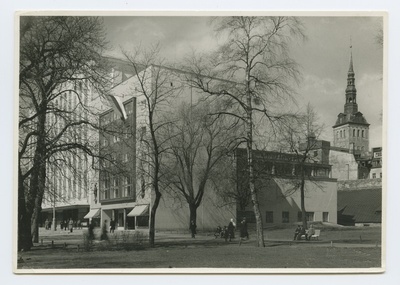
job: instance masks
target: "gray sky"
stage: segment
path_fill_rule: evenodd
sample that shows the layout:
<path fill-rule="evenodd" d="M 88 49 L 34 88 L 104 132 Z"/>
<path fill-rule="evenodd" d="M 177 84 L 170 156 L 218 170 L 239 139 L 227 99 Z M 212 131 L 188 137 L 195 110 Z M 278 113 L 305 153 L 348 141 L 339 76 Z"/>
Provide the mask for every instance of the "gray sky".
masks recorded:
<path fill-rule="evenodd" d="M 297 101 L 302 109 L 309 101 L 318 113 L 321 121 L 325 126 L 325 131 L 321 138 L 332 141 L 332 127 L 339 112 L 343 112 L 347 74 L 349 66 L 350 50 L 350 37 L 352 38 L 353 56 L 359 111 L 363 113 L 370 125 L 370 147 L 382 146 L 382 91 L 383 50 L 374 40 L 383 20 L 378 17 L 300 17 L 304 25 L 307 41 L 294 41 L 291 50 L 292 57 L 302 66 L 303 79 L 298 88 Z M 113 48 L 112 54 L 119 57 L 120 46 L 128 50 L 139 43 L 144 46 L 159 42 L 162 47 L 163 56 L 170 61 L 178 62 L 193 49 L 200 51 L 210 51 L 218 45 L 218 40 L 215 38 L 207 17 L 134 17 L 105 17 L 104 21 L 108 34 L 108 38 Z"/>

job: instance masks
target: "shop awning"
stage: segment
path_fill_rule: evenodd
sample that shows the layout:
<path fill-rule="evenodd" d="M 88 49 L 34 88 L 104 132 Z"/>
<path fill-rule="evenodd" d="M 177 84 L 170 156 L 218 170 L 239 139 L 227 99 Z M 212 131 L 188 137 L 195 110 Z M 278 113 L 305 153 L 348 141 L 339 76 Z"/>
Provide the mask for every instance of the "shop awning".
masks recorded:
<path fill-rule="evenodd" d="M 89 213 L 84 216 L 84 219 L 96 218 L 100 217 L 100 209 L 93 209 L 89 211 Z"/>
<path fill-rule="evenodd" d="M 150 205 L 137 205 L 139 206 L 135 206 L 132 211 L 127 214 L 128 217 L 138 216 L 142 216 L 147 214 L 148 206 Z"/>

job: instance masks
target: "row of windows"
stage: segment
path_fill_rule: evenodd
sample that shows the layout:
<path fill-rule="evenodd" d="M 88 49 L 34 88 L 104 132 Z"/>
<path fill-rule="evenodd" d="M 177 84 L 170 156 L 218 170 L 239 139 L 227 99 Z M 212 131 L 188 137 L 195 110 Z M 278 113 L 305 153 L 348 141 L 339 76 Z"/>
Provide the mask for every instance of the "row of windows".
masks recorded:
<path fill-rule="evenodd" d="M 364 138 L 365 136 L 366 138 L 366 132 L 365 130 L 353 129 L 352 132 L 352 136 L 355 137 L 360 137 L 360 136 Z M 346 138 L 346 131 L 344 128 L 343 130 L 337 131 L 337 138 Z"/>
<path fill-rule="evenodd" d="M 290 215 L 289 211 L 282 211 L 281 214 L 280 221 L 283 223 L 290 223 Z M 266 223 L 274 223 L 274 212 L 272 211 L 266 211 Z M 306 220 L 309 221 L 314 221 L 314 212 L 306 212 Z M 323 222 L 329 222 L 329 213 L 327 212 L 323 212 Z M 299 211 L 297 217 L 297 222 L 301 222 L 302 220 L 302 213 L 303 212 Z"/>
<path fill-rule="evenodd" d="M 100 143 L 102 147 L 104 147 L 108 146 L 111 142 L 114 143 L 118 143 L 122 141 L 120 140 L 126 140 L 132 137 L 132 134 L 129 132 L 125 132 L 118 135 L 112 135 L 108 138 L 104 136 L 103 135 L 100 139 Z"/>
<path fill-rule="evenodd" d="M 377 173 L 372 173 L 372 178 L 375 179 L 377 178 Z M 380 173 L 379 174 L 380 177 L 378 178 L 382 178 L 382 172 Z"/>
<path fill-rule="evenodd" d="M 106 125 L 114 121 L 120 120 L 121 118 L 121 114 L 120 116 L 119 112 L 115 112 L 113 109 L 112 111 L 104 115 L 100 118 L 100 121 L 102 125 Z M 128 117 L 129 117 L 129 115 L 133 113 L 133 103 L 131 102 L 129 103 L 124 105 L 125 111 Z"/>
<path fill-rule="evenodd" d="M 295 176 L 300 175 L 302 170 L 302 166 L 293 164 L 283 163 L 273 163 L 267 162 L 262 165 L 257 167 L 259 172 L 280 176 Z M 306 164 L 303 169 L 306 176 L 311 177 L 330 177 L 330 168 L 326 167 L 310 166 Z M 318 156 L 318 153 L 314 154 Z"/>
<path fill-rule="evenodd" d="M 73 199 L 77 199 L 79 200 L 87 197 L 88 181 L 88 172 L 85 170 L 72 175 L 67 174 L 72 174 L 70 170 L 63 174 L 59 173 L 59 170 L 49 168 L 49 177 L 52 177 L 48 184 L 52 191 L 48 195 L 47 200 L 53 201 L 55 195 L 56 197 L 56 201 L 63 201 Z"/>
<path fill-rule="evenodd" d="M 101 199 L 105 200 L 109 199 L 113 199 L 126 197 L 130 197 L 134 196 L 132 192 L 132 184 L 131 177 L 127 176 L 121 177 L 112 175 L 108 175 L 106 174 L 101 182 L 102 183 L 101 188 L 102 189 L 101 194 Z"/>

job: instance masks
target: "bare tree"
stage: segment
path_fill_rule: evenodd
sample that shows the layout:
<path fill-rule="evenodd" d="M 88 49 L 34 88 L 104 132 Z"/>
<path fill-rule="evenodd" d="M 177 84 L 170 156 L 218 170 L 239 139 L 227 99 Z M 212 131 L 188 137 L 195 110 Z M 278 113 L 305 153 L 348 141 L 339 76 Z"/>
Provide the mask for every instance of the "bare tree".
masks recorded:
<path fill-rule="evenodd" d="M 109 80 L 107 64 L 102 54 L 106 46 L 105 37 L 100 19 L 93 17 L 36 17 L 29 16 L 20 18 L 21 33 L 20 38 L 19 88 L 20 108 L 19 127 L 20 133 L 19 140 L 18 175 L 18 248 L 28 250 L 32 245 L 32 237 L 37 240 L 38 220 L 46 184 L 47 170 L 46 166 L 49 160 L 58 154 L 79 149 L 88 154 L 94 154 L 90 144 L 81 140 L 79 136 L 79 131 L 86 126 L 92 126 L 93 122 L 86 114 L 90 114 L 80 89 L 90 85 L 94 93 L 103 94 Z M 75 106 L 67 105 L 75 99 Z"/>
<path fill-rule="evenodd" d="M 307 180 L 313 181 L 314 176 L 316 176 L 315 162 L 320 162 L 322 154 L 318 155 L 318 149 L 322 151 L 321 143 L 318 139 L 324 128 L 324 126 L 318 123 L 318 117 L 312 106 L 308 104 L 305 113 L 301 114 L 295 115 L 288 119 L 281 130 L 281 135 L 282 147 L 286 149 L 291 153 L 295 154 L 295 168 L 293 171 L 293 176 L 289 181 L 290 185 L 289 189 L 285 195 L 290 195 L 300 190 L 301 203 L 302 219 L 303 228 L 307 228 L 307 220 L 305 204 L 305 195 L 306 189 L 305 185 Z M 318 185 L 318 181 L 313 182 Z"/>
<path fill-rule="evenodd" d="M 297 18 L 289 17 L 218 17 L 213 20 L 215 30 L 224 42 L 211 59 L 193 57 L 188 64 L 188 70 L 192 74 L 188 79 L 193 86 L 202 90 L 211 96 L 224 97 L 227 104 L 227 110 L 219 113 L 241 120 L 245 126 L 246 135 L 242 138 L 246 142 L 250 193 L 256 219 L 257 239 L 257 246 L 264 246 L 262 218 L 259 208 L 253 168 L 254 116 L 258 113 L 265 117 L 270 124 L 276 124 L 282 117 L 277 108 L 277 103 L 285 103 L 292 98 L 294 91 L 291 84 L 297 81 L 300 75 L 297 64 L 289 57 L 289 41 L 296 36 L 304 37 L 301 23 Z"/>
<path fill-rule="evenodd" d="M 169 125 L 168 135 L 170 136 L 169 143 L 168 160 L 165 161 L 165 171 L 164 182 L 175 196 L 184 200 L 189 205 L 189 225 L 193 220 L 196 224 L 197 214 L 197 209 L 201 204 L 205 192 L 211 189 L 211 181 L 217 173 L 217 168 L 222 166 L 221 162 L 232 150 L 235 146 L 235 136 L 237 124 L 235 122 L 229 123 L 227 119 L 222 118 L 218 119 L 213 115 L 215 112 L 208 102 L 202 102 L 201 100 L 195 104 L 182 103 L 175 112 L 173 123 Z"/>
<path fill-rule="evenodd" d="M 162 174 L 161 170 L 163 158 L 168 146 L 167 143 L 170 137 L 162 135 L 166 127 L 170 122 L 166 119 L 165 112 L 170 109 L 171 101 L 179 94 L 181 87 L 172 69 L 165 67 L 164 60 L 160 58 L 159 54 L 160 50 L 160 46 L 155 46 L 149 49 L 145 49 L 138 47 L 133 53 L 123 52 L 132 69 L 136 82 L 131 91 L 137 96 L 139 113 L 138 116 L 137 129 L 142 129 L 141 140 L 143 149 L 137 157 L 141 160 L 140 165 L 142 166 L 139 172 L 146 173 L 150 180 L 151 190 L 154 195 L 154 201 L 152 204 L 150 212 L 149 241 L 151 246 L 155 246 L 155 235 L 156 213 L 162 194 L 160 183 Z"/>

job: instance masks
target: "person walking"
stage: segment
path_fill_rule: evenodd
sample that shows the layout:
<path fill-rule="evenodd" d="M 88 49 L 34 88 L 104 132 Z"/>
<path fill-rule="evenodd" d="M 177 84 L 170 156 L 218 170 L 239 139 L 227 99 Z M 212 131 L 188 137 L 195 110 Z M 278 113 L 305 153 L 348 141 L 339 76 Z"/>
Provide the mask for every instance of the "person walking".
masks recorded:
<path fill-rule="evenodd" d="M 190 228 L 192 238 L 195 238 L 196 232 L 196 228 L 197 228 L 196 224 L 194 220 L 192 220 L 190 224 L 189 230 Z"/>
<path fill-rule="evenodd" d="M 71 234 L 73 231 L 73 221 L 70 217 L 68 224 L 68 228 Z"/>
<path fill-rule="evenodd" d="M 230 221 L 230 223 L 228 225 L 228 230 L 227 228 L 228 232 L 229 240 L 230 241 L 234 238 L 234 234 L 236 225 L 234 222 L 233 217 Z"/>
<path fill-rule="evenodd" d="M 114 233 L 115 227 L 115 221 L 112 219 L 111 218 L 110 225 L 110 233 Z"/>
<path fill-rule="evenodd" d="M 245 238 L 248 239 L 249 239 L 249 236 L 247 226 L 247 222 L 245 217 L 244 217 L 240 224 L 240 239 L 239 244 L 240 246 L 242 242 Z"/>

